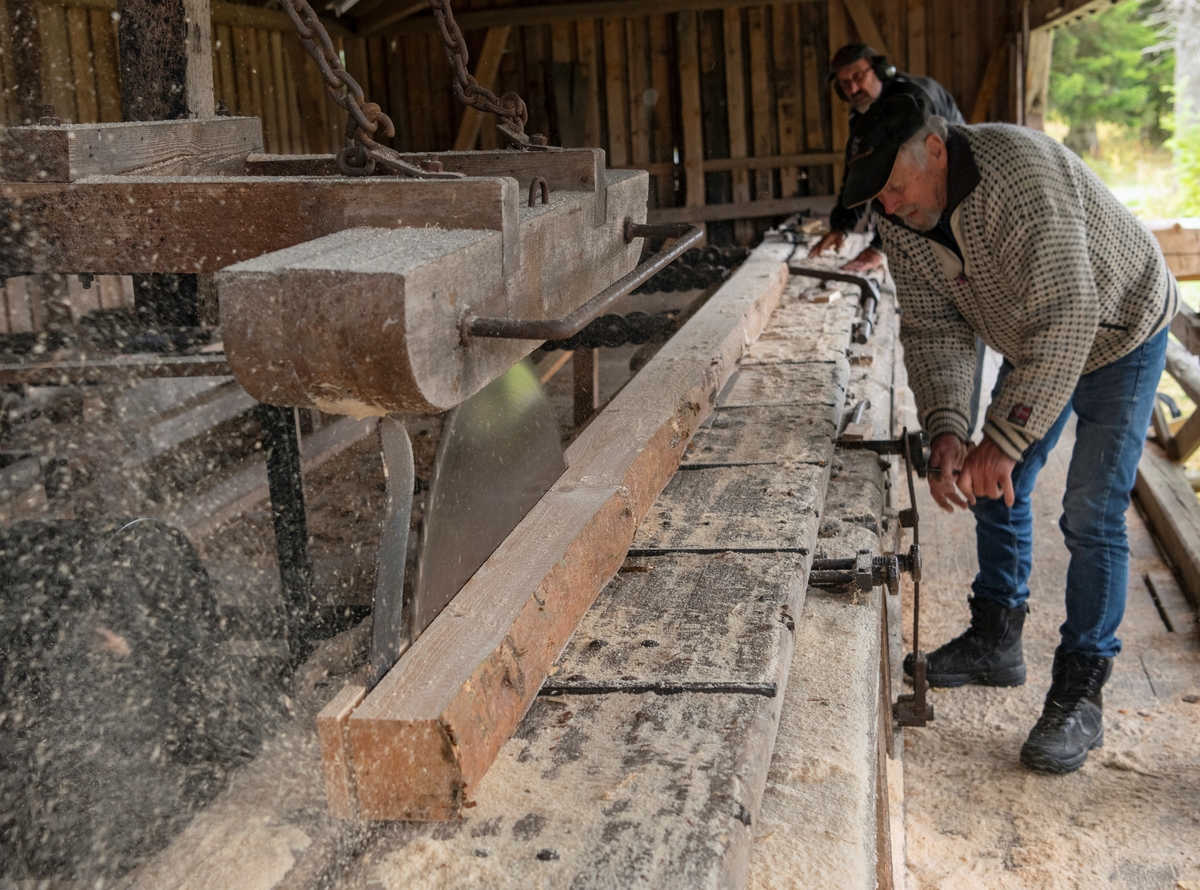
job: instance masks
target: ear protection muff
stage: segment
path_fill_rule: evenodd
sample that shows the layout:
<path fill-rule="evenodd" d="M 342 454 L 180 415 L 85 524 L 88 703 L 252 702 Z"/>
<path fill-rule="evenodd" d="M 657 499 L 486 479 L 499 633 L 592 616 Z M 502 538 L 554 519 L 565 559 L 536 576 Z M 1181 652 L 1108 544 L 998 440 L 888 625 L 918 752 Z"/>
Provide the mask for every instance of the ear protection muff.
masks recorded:
<path fill-rule="evenodd" d="M 880 55 L 871 56 L 859 56 L 863 58 L 869 58 L 871 67 L 881 82 L 885 83 L 899 74 L 896 66 L 889 61 L 886 56 Z M 837 81 L 834 71 L 829 76 L 837 96 L 843 101 L 849 102 L 848 98 Z M 851 63 L 857 59 L 851 59 L 838 68 Z"/>

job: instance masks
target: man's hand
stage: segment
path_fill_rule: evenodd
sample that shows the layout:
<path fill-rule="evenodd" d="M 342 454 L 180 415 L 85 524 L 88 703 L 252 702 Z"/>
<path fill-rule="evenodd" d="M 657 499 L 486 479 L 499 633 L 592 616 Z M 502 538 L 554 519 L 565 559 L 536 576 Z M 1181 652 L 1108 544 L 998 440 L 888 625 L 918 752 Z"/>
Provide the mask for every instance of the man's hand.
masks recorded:
<path fill-rule="evenodd" d="M 989 439 L 985 438 L 982 443 L 969 454 L 963 464 L 958 480 L 958 488 L 973 505 L 977 498 L 991 498 L 1002 497 L 1008 507 L 1012 507 L 1015 499 L 1012 476 L 1016 461 L 1007 455 Z"/>
<path fill-rule="evenodd" d="M 816 257 L 830 249 L 837 250 L 841 248 L 846 238 L 846 233 L 840 230 L 833 230 L 823 237 L 809 252 L 808 258 Z"/>
<path fill-rule="evenodd" d="M 853 260 L 845 264 L 841 267 L 842 271 L 849 272 L 864 272 L 879 268 L 884 264 L 884 255 L 872 247 L 868 247 Z"/>
<path fill-rule="evenodd" d="M 952 514 L 954 505 L 965 510 L 969 503 L 960 496 L 955 484 L 957 471 L 959 471 L 968 457 L 968 449 L 965 442 L 952 433 L 943 433 L 932 440 L 928 469 L 928 479 L 931 495 L 940 508 Z"/>

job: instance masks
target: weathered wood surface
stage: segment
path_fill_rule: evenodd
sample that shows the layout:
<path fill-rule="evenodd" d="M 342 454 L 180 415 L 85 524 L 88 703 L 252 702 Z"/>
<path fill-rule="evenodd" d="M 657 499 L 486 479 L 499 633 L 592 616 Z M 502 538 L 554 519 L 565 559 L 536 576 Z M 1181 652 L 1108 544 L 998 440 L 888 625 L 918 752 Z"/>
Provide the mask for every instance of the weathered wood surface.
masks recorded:
<path fill-rule="evenodd" d="M 573 148 L 541 152 L 479 151 L 425 152 L 401 154 L 404 160 L 417 165 L 424 161 L 440 161 L 445 171 L 461 173 L 467 176 L 509 176 L 516 179 L 523 194 L 527 193 L 531 181 L 538 176 L 544 178 L 552 192 L 560 190 L 595 192 L 598 198 L 596 224 L 601 225 L 606 217 L 604 197 L 606 191 L 605 154 L 602 149 L 586 148 Z M 246 160 L 246 176 L 339 176 L 333 155 L 250 155 Z M 382 168 L 378 168 L 377 176 L 389 175 Z"/>
<path fill-rule="evenodd" d="M 1169 267 L 1178 280 L 1200 278 L 1200 220 L 1192 219 L 1152 221 L 1147 223 L 1158 240 Z"/>
<path fill-rule="evenodd" d="M 472 178 L 450 181 L 367 178 L 306 179 L 294 177 L 158 177 L 154 178 L 96 177 L 84 183 L 0 183 L 0 277 L 46 271 L 124 274 L 154 272 L 214 272 L 230 264 L 358 226 L 501 230 L 504 234 L 506 262 L 519 263 L 520 196 L 514 182 L 500 178 Z"/>
<path fill-rule="evenodd" d="M 212 21 L 208 0 L 118 0 L 118 32 L 120 60 L 122 117 L 132 121 L 178 120 L 189 117 L 210 118 L 215 112 L 213 85 Z"/>
<path fill-rule="evenodd" d="M 797 603 L 802 599 L 808 559 L 796 553 L 743 554 L 728 551 L 711 555 L 673 553 L 650 557 L 631 557 L 602 592 L 581 623 L 543 687 L 542 695 L 656 691 L 663 694 L 689 692 L 728 692 L 774 697 L 787 666 L 782 657 L 791 650 L 781 635 L 792 633 Z"/>
<path fill-rule="evenodd" d="M 601 229 L 593 228 L 593 192 L 563 191 L 550 194 L 550 203 L 519 208 L 520 226 L 505 220 L 502 232 L 481 231 L 478 227 L 355 229 L 232 266 L 217 275 L 226 351 L 235 374 L 252 395 L 269 404 L 316 407 L 325 412 L 362 417 L 397 412 L 436 413 L 460 404 L 537 347 L 539 341 L 479 338 L 462 345 L 459 326 L 463 314 L 520 318 L 553 318 L 566 315 L 634 267 L 642 242 L 625 243 L 624 221 L 645 212 L 646 174 L 613 171 L 608 174 L 608 219 Z M 519 264 L 505 255 L 505 238 L 521 245 Z M 507 178 L 480 181 L 504 186 L 511 199 L 515 183 Z"/>
<path fill-rule="evenodd" d="M 1193 604 L 1200 606 L 1200 509 L 1195 494 L 1179 466 L 1171 462 L 1156 445 L 1147 442 L 1141 458 L 1135 488 L 1135 495 L 1152 531 L 1178 572 L 1185 590 Z"/>
<path fill-rule="evenodd" d="M 369 818 L 448 818 L 460 815 L 505 740 L 512 734 L 558 654 L 602 586 L 620 567 L 639 523 L 670 478 L 695 428 L 710 413 L 724 382 L 777 303 L 786 277 L 781 246 L 764 244 L 568 449 L 568 471 L 350 717 L 350 738 L 361 812 Z"/>
<path fill-rule="evenodd" d="M 748 365 L 741 369 L 723 400 L 723 404 L 729 407 L 762 407 L 784 405 L 822 406 L 839 409 L 844 400 L 849 374 L 849 365 L 843 351 L 828 361 L 804 363 L 789 363 Z"/>
<path fill-rule="evenodd" d="M 179 176 L 241 172 L 244 160 L 252 152 L 262 152 L 263 138 L 260 120 L 253 118 L 222 117 L 199 121 L 194 119 L 72 125 L 59 127 L 11 127 L 0 131 L 0 179 L 16 182 L 73 182 L 87 177 L 136 173 Z"/>
<path fill-rule="evenodd" d="M 665 551 L 715 552 L 784 552 L 807 553 L 817 525 L 828 469 L 803 463 L 797 466 L 691 467 L 676 474 L 641 524 L 631 550 L 639 555 Z"/>
<path fill-rule="evenodd" d="M 783 461 L 792 464 L 806 463 L 822 466 L 831 458 L 836 427 L 833 411 L 826 414 L 803 407 L 778 406 L 744 408 L 724 407 L 696 433 L 684 457 L 683 466 L 773 464 Z"/>

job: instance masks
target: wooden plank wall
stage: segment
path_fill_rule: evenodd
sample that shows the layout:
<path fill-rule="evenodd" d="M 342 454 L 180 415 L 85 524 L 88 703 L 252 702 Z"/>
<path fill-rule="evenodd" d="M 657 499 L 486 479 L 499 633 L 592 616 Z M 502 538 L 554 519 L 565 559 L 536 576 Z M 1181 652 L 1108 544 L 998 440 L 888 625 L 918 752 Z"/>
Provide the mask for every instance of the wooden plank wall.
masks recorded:
<path fill-rule="evenodd" d="M 966 114 L 971 112 L 992 48 L 1009 20 L 1007 5 L 977 0 L 820 0 L 697 11 L 653 12 L 670 8 L 669 0 L 646 0 L 647 15 L 575 20 L 548 18 L 544 23 L 466 31 L 472 71 L 482 61 L 496 93 L 516 89 L 530 108 L 528 132 L 546 134 L 553 145 L 605 147 L 611 167 L 643 167 L 652 173 L 651 205 L 695 221 L 722 218 L 727 238 L 747 242 L 768 223 L 728 219 L 784 212 L 790 199 L 833 193 L 846 132 L 846 105 L 832 96 L 826 81 L 830 50 L 866 31 L 902 68 L 934 76 L 950 90 Z M 232 113 L 261 116 L 268 153 L 329 153 L 341 147 L 345 116 L 326 96 L 317 68 L 303 52 L 283 13 L 213 0 L 215 92 Z M 332 37 L 350 72 L 396 122 L 395 147 L 404 150 L 443 150 L 454 146 L 499 147 L 492 116 L 463 125 L 463 109 L 452 98 L 450 69 L 438 34 L 414 24 L 419 15 L 372 33 L 370 19 L 331 23 Z M 120 115 L 113 0 L 68 0 L 67 4 L 0 1 L 0 110 L 11 125 L 23 117 L 16 84 L 23 60 L 13 55 L 11 18 L 25 8 L 37 11 L 42 96 L 68 121 L 116 120 Z M 990 119 L 1015 119 L 1007 77 L 991 103 Z M 456 0 L 459 15 L 494 7 L 497 0 Z M 41 104 L 35 97 L 24 102 L 25 113 Z M 381 17 L 391 7 L 375 4 Z"/>

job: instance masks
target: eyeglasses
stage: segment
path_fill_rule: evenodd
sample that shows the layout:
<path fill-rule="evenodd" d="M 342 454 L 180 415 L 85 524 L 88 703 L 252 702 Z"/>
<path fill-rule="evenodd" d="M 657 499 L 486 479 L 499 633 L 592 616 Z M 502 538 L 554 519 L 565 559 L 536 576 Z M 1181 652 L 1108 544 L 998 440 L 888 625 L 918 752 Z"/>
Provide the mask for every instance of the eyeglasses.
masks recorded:
<path fill-rule="evenodd" d="M 848 94 L 858 91 L 855 88 L 861 89 L 865 81 L 872 70 L 869 64 L 850 71 L 844 75 L 840 74 L 836 79 L 837 84 L 841 88 L 843 92 Z"/>

